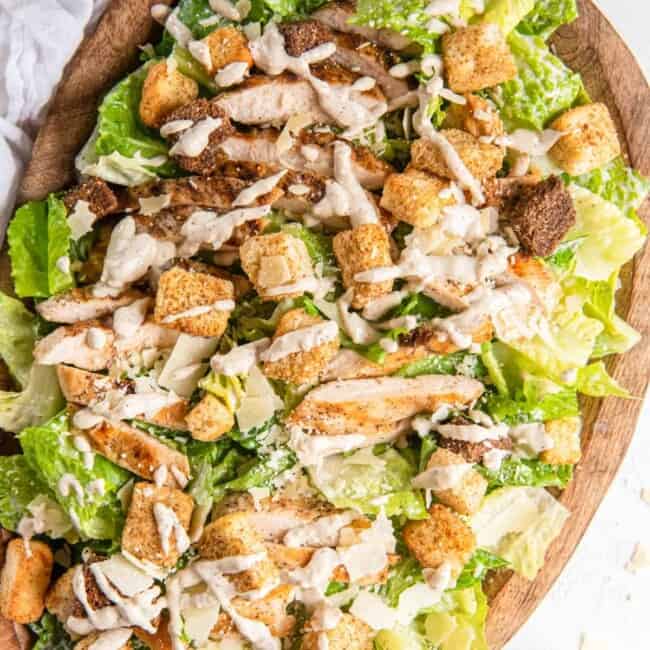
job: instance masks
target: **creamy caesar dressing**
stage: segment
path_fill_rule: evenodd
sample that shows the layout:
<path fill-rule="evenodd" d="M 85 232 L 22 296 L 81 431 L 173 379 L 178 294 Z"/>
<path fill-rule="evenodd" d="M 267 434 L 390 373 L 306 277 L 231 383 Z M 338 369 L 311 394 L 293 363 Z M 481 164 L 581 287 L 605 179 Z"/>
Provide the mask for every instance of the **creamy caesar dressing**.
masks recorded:
<path fill-rule="evenodd" d="M 114 312 L 112 324 L 114 332 L 118 339 L 127 339 L 136 335 L 139 329 L 144 322 L 152 301 L 148 296 L 137 300 L 129 305 L 119 308 Z"/>
<path fill-rule="evenodd" d="M 209 5 L 212 10 L 213 11 L 220 16 L 232 21 L 239 22 L 244 18 L 236 6 L 235 6 L 228 0 L 209 0 Z"/>
<path fill-rule="evenodd" d="M 182 47 L 186 47 L 193 37 L 191 30 L 183 23 L 179 16 L 179 9 L 177 8 L 171 12 L 166 19 L 164 24 L 165 28 L 177 43 Z"/>
<path fill-rule="evenodd" d="M 495 472 L 499 470 L 504 460 L 512 454 L 509 450 L 494 448 L 485 452 L 482 457 L 482 463 L 487 469 Z"/>
<path fill-rule="evenodd" d="M 278 183 L 286 174 L 288 170 L 283 170 L 275 174 L 262 179 L 254 183 L 240 192 L 234 200 L 232 204 L 233 207 L 248 206 L 253 203 L 259 198 L 269 193 L 276 187 Z"/>
<path fill-rule="evenodd" d="M 211 134 L 222 126 L 223 120 L 219 118 L 205 117 L 194 124 L 189 128 L 183 131 L 177 142 L 170 149 L 170 155 L 177 155 L 189 157 L 196 157 L 200 156 L 209 144 Z"/>
<path fill-rule="evenodd" d="M 85 342 L 88 347 L 95 350 L 99 350 L 105 347 L 108 341 L 107 333 L 103 329 L 96 327 L 92 327 L 87 330 L 85 338 Z"/>
<path fill-rule="evenodd" d="M 378 320 L 389 311 L 399 305 L 410 293 L 406 290 L 401 290 L 388 293 L 372 300 L 365 305 L 362 311 L 362 315 L 364 319 L 372 321 Z"/>
<path fill-rule="evenodd" d="M 334 285 L 332 279 L 326 278 L 320 278 L 313 276 L 308 276 L 291 283 L 265 288 L 259 292 L 263 297 L 274 297 L 295 294 L 311 293 L 316 298 L 323 298 L 333 289 Z"/>
<path fill-rule="evenodd" d="M 551 129 L 547 129 L 541 132 L 524 129 L 518 129 L 510 133 L 499 136 L 493 139 L 495 144 L 506 147 L 515 151 L 532 156 L 543 156 L 551 149 L 565 133 Z"/>
<path fill-rule="evenodd" d="M 288 531 L 283 538 L 283 543 L 289 547 L 300 547 L 305 546 L 312 547 L 337 546 L 339 542 L 339 536 L 342 528 L 359 518 L 360 515 L 353 511 L 347 511 L 322 517 L 311 522 L 296 527 Z"/>
<path fill-rule="evenodd" d="M 260 354 L 260 359 L 265 362 L 276 362 L 292 354 L 308 351 L 337 339 L 339 329 L 337 323 L 333 321 L 328 321 L 286 333 L 274 339 L 269 348 Z"/>
<path fill-rule="evenodd" d="M 85 492 L 83 487 L 75 475 L 68 473 L 62 475 L 57 484 L 58 492 L 64 497 L 68 497 L 73 492 L 79 501 L 83 502 L 85 498 Z"/>
<path fill-rule="evenodd" d="M 223 299 L 207 305 L 199 305 L 180 312 L 175 313 L 164 317 L 161 322 L 164 324 L 172 323 L 185 318 L 192 318 L 207 314 L 214 311 L 221 311 L 230 312 L 235 309 L 236 304 L 234 300 L 228 299 Z"/>
<path fill-rule="evenodd" d="M 181 555 L 190 547 L 190 540 L 185 529 L 179 521 L 177 516 L 174 510 L 162 503 L 159 502 L 154 504 L 153 509 L 154 517 L 156 522 L 162 550 L 164 555 L 169 555 L 170 551 L 171 536 L 174 535 L 176 551 Z"/>
<path fill-rule="evenodd" d="M 342 327 L 347 335 L 351 338 L 354 343 L 366 345 L 376 342 L 381 338 L 381 334 L 357 313 L 350 310 L 354 294 L 354 288 L 350 288 L 346 293 L 341 296 L 337 302 L 338 313 Z"/>
<path fill-rule="evenodd" d="M 412 479 L 412 483 L 413 487 L 425 489 L 430 489 L 435 491 L 452 489 L 460 484 L 473 467 L 472 463 L 459 463 L 451 465 L 435 465 L 425 470 Z"/>
<path fill-rule="evenodd" d="M 367 436 L 359 434 L 325 436 L 311 435 L 306 433 L 298 427 L 289 427 L 290 436 L 289 445 L 299 458 L 301 464 L 306 467 L 319 467 L 325 458 L 331 456 L 361 448 L 365 446 L 374 444 L 373 440 Z"/>
<path fill-rule="evenodd" d="M 547 433 L 544 423 L 530 423 L 516 426 L 510 429 L 509 435 L 513 442 L 515 451 L 520 457 L 529 458 L 537 458 L 541 452 L 554 447 L 554 441 Z"/>
<path fill-rule="evenodd" d="M 71 269 L 71 261 L 69 256 L 65 255 L 60 257 L 56 260 L 55 266 L 61 273 L 68 274 Z"/>
<path fill-rule="evenodd" d="M 235 347 L 226 354 L 215 354 L 211 359 L 210 363 L 211 367 L 216 374 L 222 374 L 227 376 L 242 375 L 247 375 L 255 364 L 260 360 L 260 355 L 270 346 L 270 339 L 264 338 L 253 342 Z"/>

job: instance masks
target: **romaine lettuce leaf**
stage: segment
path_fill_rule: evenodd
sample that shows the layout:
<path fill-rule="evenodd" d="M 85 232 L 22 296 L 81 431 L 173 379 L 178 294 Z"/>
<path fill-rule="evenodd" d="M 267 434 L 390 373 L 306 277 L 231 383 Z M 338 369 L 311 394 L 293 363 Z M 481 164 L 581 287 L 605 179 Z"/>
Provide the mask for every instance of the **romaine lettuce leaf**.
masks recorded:
<path fill-rule="evenodd" d="M 474 553 L 467 564 L 464 567 L 456 582 L 454 590 L 462 590 L 480 583 L 484 580 L 489 570 L 495 570 L 507 566 L 509 562 L 484 549 L 479 548 Z"/>
<path fill-rule="evenodd" d="M 219 89 L 213 78 L 206 71 L 203 65 L 186 49 L 176 44 L 173 48 L 172 52 L 170 56 L 176 63 L 179 72 L 196 81 L 206 90 L 209 95 L 214 95 L 218 93 Z"/>
<path fill-rule="evenodd" d="M 576 391 L 571 389 L 561 389 L 556 391 L 546 393 L 537 400 L 529 400 L 523 394 L 518 398 L 510 398 L 502 395 L 491 393 L 485 398 L 485 408 L 494 419 L 512 425 L 534 422 L 540 422 L 564 417 L 575 416 L 579 414 L 579 406 Z"/>
<path fill-rule="evenodd" d="M 477 546 L 486 549 L 508 561 L 516 572 L 529 579 L 533 579 L 543 564 L 546 551 L 551 543 L 559 534 L 570 513 L 564 506 L 554 499 L 548 491 L 543 488 L 529 487 L 504 487 L 494 491 L 485 498 L 479 511 L 471 518 L 470 522 L 476 536 Z"/>
<path fill-rule="evenodd" d="M 582 87 L 580 75 L 572 72 L 558 58 L 553 55 L 540 37 L 524 35 L 515 30 L 508 36 L 508 41 L 515 58 L 519 75 L 514 79 L 506 82 L 492 92 L 492 96 L 510 130 L 516 127 L 532 128 L 541 131 L 553 117 L 572 106 Z"/>
<path fill-rule="evenodd" d="M 70 228 L 66 220 L 67 212 L 63 202 L 51 194 L 46 201 L 34 201 L 27 203 L 18 209 L 8 227 L 7 234 L 15 292 L 20 298 L 30 297 L 45 298 L 68 289 L 74 286 L 74 279 L 71 273 L 60 270 L 56 264 L 58 259 L 70 255 Z"/>
<path fill-rule="evenodd" d="M 481 17 L 481 22 L 492 23 L 499 26 L 504 35 L 508 35 L 533 8 L 535 5 L 535 0 L 489 0 L 486 4 L 485 11 Z"/>
<path fill-rule="evenodd" d="M 635 221 L 628 219 L 618 207 L 582 187 L 571 185 L 569 188 L 573 198 L 577 216 L 575 225 L 566 236 L 567 240 L 583 238 L 576 250 L 575 261 L 575 274 L 590 280 L 607 280 L 623 266 L 643 245 L 645 236 Z"/>
<path fill-rule="evenodd" d="M 571 482 L 574 468 L 570 465 L 553 465 L 534 460 L 511 458 L 505 458 L 498 470 L 491 470 L 481 465 L 476 465 L 476 469 L 481 473 L 488 482 L 488 491 L 507 486 L 553 487 L 564 488 Z"/>
<path fill-rule="evenodd" d="M 471 377 L 481 377 L 486 375 L 486 370 L 478 355 L 462 351 L 444 355 L 438 355 L 434 354 L 420 360 L 407 364 L 395 373 L 396 376 L 411 378 L 429 374 L 462 374 Z"/>
<path fill-rule="evenodd" d="M 36 642 L 31 650 L 73 650 L 76 644 L 67 633 L 64 628 L 55 615 L 45 612 L 38 622 L 30 624 L 29 628 L 36 637 Z"/>
<path fill-rule="evenodd" d="M 139 117 L 139 104 L 148 68 L 151 64 L 147 63 L 121 81 L 106 95 L 99 108 L 96 139 L 94 143 L 95 153 L 101 160 L 116 153 L 135 162 L 152 174 L 160 176 L 177 176 L 178 171 L 173 161 L 169 160 L 161 165 L 161 157 L 167 157 L 168 147 L 165 141 L 154 131 L 142 124 Z M 150 167 L 146 165 L 146 159 L 154 159 Z"/>
<path fill-rule="evenodd" d="M 583 368 L 578 369 L 576 384 L 578 390 L 584 394 L 596 397 L 616 396 L 617 397 L 630 397 L 629 392 L 618 384 L 608 373 L 603 362 L 599 361 L 591 364 Z"/>
<path fill-rule="evenodd" d="M 23 455 L 0 456 L 0 525 L 8 530 L 15 531 L 20 520 L 27 512 L 28 505 L 40 494 L 46 494 L 49 490 L 27 463 Z"/>
<path fill-rule="evenodd" d="M 84 463 L 83 454 L 75 448 L 71 435 L 68 413 L 62 412 L 41 426 L 27 428 L 18 436 L 27 462 L 40 478 L 50 489 L 59 503 L 69 515 L 83 539 L 116 539 L 120 535 L 123 522 L 123 513 L 117 493 L 131 475 L 126 471 L 99 455 L 94 456 L 92 469 L 87 468 Z M 79 498 L 74 489 L 69 490 L 67 496 L 61 493 L 59 482 L 65 475 L 72 475 L 84 490 L 83 499 Z M 89 483 L 102 479 L 104 489 L 103 493 L 87 490 Z"/>
<path fill-rule="evenodd" d="M 26 308 L 22 302 L 0 292 L 0 357 L 5 363 L 12 376 L 20 386 L 24 388 L 28 382 L 33 360 L 33 349 L 37 336 L 38 318 Z"/>
<path fill-rule="evenodd" d="M 339 454 L 324 459 L 320 467 L 310 469 L 311 480 L 330 502 L 341 508 L 354 508 L 367 514 L 377 514 L 383 508 L 387 516 L 403 515 L 410 519 L 422 519 L 428 516 L 423 500 L 419 492 L 411 489 L 411 481 L 415 474 L 415 468 L 402 456 L 392 448 L 387 448 L 383 452 L 375 454 L 369 449 L 360 450 L 348 455 Z"/>
<path fill-rule="evenodd" d="M 528 35 L 533 35 L 548 39 L 555 30 L 562 25 L 573 21 L 578 15 L 578 10 L 576 0 L 537 0 L 534 7 L 517 26 L 518 31 Z"/>
<path fill-rule="evenodd" d="M 329 274 L 336 273 L 338 268 L 333 250 L 332 237 L 326 234 L 314 231 L 301 224 L 294 222 L 281 225 L 281 231 L 289 234 L 303 241 L 308 251 L 313 263 L 321 266 L 322 274 Z"/>

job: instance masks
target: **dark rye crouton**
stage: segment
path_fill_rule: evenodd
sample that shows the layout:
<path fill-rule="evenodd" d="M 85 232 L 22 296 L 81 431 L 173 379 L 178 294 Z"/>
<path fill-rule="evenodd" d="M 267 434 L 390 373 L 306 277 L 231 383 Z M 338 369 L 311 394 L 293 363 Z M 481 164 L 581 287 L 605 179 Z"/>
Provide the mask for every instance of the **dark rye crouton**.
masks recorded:
<path fill-rule="evenodd" d="M 99 218 L 109 214 L 115 212 L 119 209 L 119 202 L 117 196 L 104 180 L 95 177 L 91 177 L 65 193 L 63 197 L 63 203 L 68 211 L 73 211 L 78 200 L 86 201 L 91 212 Z"/>
<path fill-rule="evenodd" d="M 552 254 L 575 222 L 576 214 L 571 196 L 558 176 L 552 176 L 533 186 L 524 186 L 508 207 L 509 222 L 524 251 L 534 256 L 545 257 Z"/>
<path fill-rule="evenodd" d="M 512 442 L 509 437 L 496 440 L 492 440 L 475 443 L 447 438 L 443 436 L 438 436 L 438 446 L 463 457 L 466 462 L 476 464 L 481 462 L 485 453 L 493 449 L 512 450 Z"/>
<path fill-rule="evenodd" d="M 285 40 L 285 49 L 290 56 L 297 57 L 305 52 L 326 42 L 333 41 L 334 36 L 331 30 L 322 23 L 316 20 L 302 20 L 278 25 L 279 29 Z"/>
<path fill-rule="evenodd" d="M 209 175 L 214 173 L 222 159 L 222 155 L 219 146 L 224 139 L 234 133 L 234 129 L 231 124 L 226 112 L 215 103 L 204 99 L 198 99 L 173 111 L 166 117 L 162 126 L 170 122 L 181 120 L 191 120 L 195 125 L 200 121 L 209 117 L 222 120 L 220 125 L 210 134 L 208 143 L 204 150 L 197 156 L 193 157 L 178 154 L 172 156 L 181 167 L 190 172 L 202 175 Z M 172 146 L 177 143 L 184 132 L 182 131 L 168 135 L 168 140 Z"/>

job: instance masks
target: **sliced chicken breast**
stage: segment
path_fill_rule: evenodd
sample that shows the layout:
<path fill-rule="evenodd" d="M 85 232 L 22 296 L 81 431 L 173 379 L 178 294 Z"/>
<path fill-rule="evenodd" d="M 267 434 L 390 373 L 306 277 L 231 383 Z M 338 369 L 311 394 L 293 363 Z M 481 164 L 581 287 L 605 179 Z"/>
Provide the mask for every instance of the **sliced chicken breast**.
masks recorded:
<path fill-rule="evenodd" d="M 148 349 L 165 349 L 173 347 L 180 335 L 180 331 L 163 327 L 150 320 L 146 320 L 138 329 L 135 335 L 127 338 L 117 338 L 115 341 L 115 350 L 118 355 L 124 355 Z"/>
<path fill-rule="evenodd" d="M 127 379 L 118 379 L 97 373 L 90 372 L 69 366 L 59 365 L 57 369 L 58 378 L 61 389 L 66 401 L 83 406 L 87 406 L 105 399 L 110 391 L 121 390 L 126 394 L 132 394 L 135 390 L 134 382 Z M 181 399 L 162 408 L 151 417 L 146 417 L 142 413 L 137 417 L 158 425 L 181 430 L 188 429 L 184 418 L 189 410 L 189 406 L 186 400 Z"/>
<path fill-rule="evenodd" d="M 130 304 L 143 297 L 143 293 L 134 289 L 128 289 L 115 297 L 98 297 L 94 295 L 92 287 L 76 288 L 48 299 L 36 305 L 36 309 L 41 316 L 51 322 L 69 324 L 100 318 L 112 314 L 116 309 Z"/>
<path fill-rule="evenodd" d="M 159 441 L 151 435 L 129 426 L 125 423 L 105 420 L 92 428 L 77 431 L 88 438 L 94 451 L 121 467 L 149 481 L 154 481 L 154 473 L 161 465 L 168 468 L 167 477 L 165 485 L 172 487 L 185 487 L 177 481 L 176 476 L 185 477 L 182 483 L 190 477 L 190 468 L 187 456 Z"/>
<path fill-rule="evenodd" d="M 463 376 L 425 375 L 411 379 L 392 377 L 384 377 L 376 379 L 359 379 L 335 381 L 319 386 L 309 393 L 288 418 L 288 423 L 326 435 L 342 435 L 358 433 L 369 435 L 377 434 L 423 411 L 434 411 L 443 404 L 462 408 L 476 401 L 484 390 L 481 382 Z"/>

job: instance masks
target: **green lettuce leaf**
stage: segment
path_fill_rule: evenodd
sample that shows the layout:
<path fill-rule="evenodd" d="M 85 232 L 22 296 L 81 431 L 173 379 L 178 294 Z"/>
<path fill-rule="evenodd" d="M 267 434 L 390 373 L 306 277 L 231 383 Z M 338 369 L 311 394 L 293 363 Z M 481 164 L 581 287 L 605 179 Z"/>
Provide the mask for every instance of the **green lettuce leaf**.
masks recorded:
<path fill-rule="evenodd" d="M 489 414 L 495 419 L 510 425 L 538 422 L 578 415 L 580 411 L 576 390 L 563 389 L 556 392 L 550 392 L 544 395 L 540 399 L 531 401 L 522 396 L 518 399 L 491 393 L 485 399 L 485 407 Z"/>
<path fill-rule="evenodd" d="M 424 579 L 421 565 L 416 559 L 410 556 L 406 555 L 396 564 L 390 569 L 386 583 L 379 588 L 379 592 L 390 607 L 397 607 L 399 603 L 399 598 L 403 591 L 416 584 L 423 582 Z"/>
<path fill-rule="evenodd" d="M 36 637 L 36 641 L 31 650 L 73 650 L 75 643 L 70 637 L 55 615 L 46 611 L 38 622 L 30 624 L 29 628 Z"/>
<path fill-rule="evenodd" d="M 75 286 L 72 273 L 61 271 L 56 265 L 58 259 L 70 255 L 70 228 L 67 222 L 67 212 L 63 202 L 51 194 L 46 201 L 32 201 L 19 208 L 9 225 L 7 233 L 15 293 L 22 298 L 29 297 L 46 298 Z"/>
<path fill-rule="evenodd" d="M 570 189 L 576 210 L 576 223 L 566 236 L 568 240 L 583 238 L 576 250 L 575 267 L 576 274 L 589 280 L 607 280 L 623 266 L 642 246 L 645 240 L 645 235 L 639 228 L 636 222 L 627 218 L 616 205 L 579 186 L 571 185 Z"/>
<path fill-rule="evenodd" d="M 486 576 L 488 571 L 502 568 L 508 565 L 507 561 L 484 549 L 479 548 L 474 553 L 467 564 L 464 567 L 456 582 L 454 590 L 464 589 L 482 583 Z"/>
<path fill-rule="evenodd" d="M 537 0 L 534 7 L 517 26 L 518 31 L 528 35 L 533 35 L 548 39 L 555 30 L 562 25 L 571 22 L 577 18 L 578 14 L 578 10 L 576 0 Z"/>
<path fill-rule="evenodd" d="M 630 397 L 629 392 L 618 384 L 608 373 L 603 362 L 599 361 L 591 364 L 583 368 L 578 369 L 576 384 L 578 390 L 584 394 L 596 397 L 616 396 L 617 397 Z"/>
<path fill-rule="evenodd" d="M 168 147 L 165 141 L 153 130 L 145 126 L 139 119 L 139 105 L 145 78 L 150 64 L 145 64 L 120 82 L 106 95 L 99 108 L 96 139 L 94 141 L 95 154 L 101 159 L 117 154 L 136 163 L 155 176 L 177 176 L 178 171 L 173 161 L 167 160 Z M 146 159 L 153 159 L 150 166 L 146 166 Z M 165 162 L 160 164 L 164 157 Z"/>
<path fill-rule="evenodd" d="M 20 387 L 25 387 L 28 382 L 33 360 L 33 348 L 37 337 L 38 321 L 37 317 L 25 307 L 22 302 L 0 292 L 0 357 L 5 363 L 9 371 Z"/>
<path fill-rule="evenodd" d="M 499 26 L 504 35 L 508 35 L 533 8 L 535 5 L 535 0 L 489 0 L 486 4 L 485 11 L 481 17 L 481 22 L 492 23 Z"/>
<path fill-rule="evenodd" d="M 23 455 L 0 456 L 0 525 L 8 530 L 15 531 L 20 520 L 27 512 L 29 504 L 40 494 L 47 494 L 49 490 L 27 463 Z"/>
<path fill-rule="evenodd" d="M 99 455 L 94 456 L 93 468 L 89 469 L 84 465 L 83 454 L 76 449 L 69 431 L 70 426 L 68 414 L 62 412 L 41 426 L 27 428 L 20 434 L 19 439 L 27 462 L 40 478 L 50 489 L 59 503 L 76 523 L 80 535 L 85 539 L 117 539 L 121 533 L 123 514 L 121 504 L 117 496 L 118 491 L 131 475 L 126 471 Z M 59 491 L 59 480 L 68 473 L 72 475 L 84 489 L 83 500 L 71 489 L 66 497 Z M 101 478 L 104 483 L 104 493 L 90 492 L 86 489 L 91 482 Z"/>
<path fill-rule="evenodd" d="M 310 469 L 310 475 L 313 483 L 331 503 L 340 508 L 354 508 L 367 514 L 378 514 L 383 507 L 387 516 L 403 515 L 410 519 L 422 519 L 428 516 L 423 500 L 419 492 L 411 489 L 411 481 L 415 474 L 415 469 L 405 458 L 392 448 L 388 448 L 381 452 L 374 454 L 369 450 L 362 450 L 346 455 L 341 454 L 325 458 L 319 470 Z"/>
<path fill-rule="evenodd" d="M 529 579 L 533 579 L 543 564 L 546 552 L 550 544 L 560 533 L 570 513 L 564 506 L 554 499 L 546 489 L 534 487 L 505 487 L 495 490 L 485 498 L 479 511 L 471 518 L 470 522 L 476 536 L 477 547 L 484 548 L 508 561 L 516 572 Z"/>
<path fill-rule="evenodd" d="M 432 355 L 417 361 L 407 364 L 395 373 L 396 376 L 411 378 L 429 374 L 463 374 L 474 378 L 485 376 L 486 370 L 479 356 L 465 351 L 461 351 L 445 355 Z"/>
<path fill-rule="evenodd" d="M 183 48 L 176 44 L 173 48 L 171 56 L 176 63 L 178 71 L 184 75 L 196 81 L 206 90 L 208 95 L 214 95 L 218 93 L 219 89 L 213 78 L 206 71 L 204 67 L 187 49 Z"/>
<path fill-rule="evenodd" d="M 556 57 L 551 53 L 541 37 L 527 36 L 514 30 L 507 39 L 514 55 L 518 70 L 518 74 L 516 78 L 506 82 L 492 92 L 492 96 L 509 128 L 520 127 L 542 130 L 552 118 L 572 106 L 582 88 L 582 83 L 579 74 L 573 73 Z"/>
<path fill-rule="evenodd" d="M 571 482 L 574 468 L 570 465 L 552 465 L 536 460 L 505 458 L 498 470 L 491 470 L 481 465 L 475 466 L 488 482 L 488 491 L 507 486 L 553 487 L 564 488 Z"/>
<path fill-rule="evenodd" d="M 293 222 L 281 225 L 281 231 L 285 232 L 303 241 L 308 251 L 313 263 L 321 266 L 323 274 L 331 274 L 337 272 L 337 265 L 333 250 L 332 236 L 311 230 L 303 225 L 298 223 Z"/>

